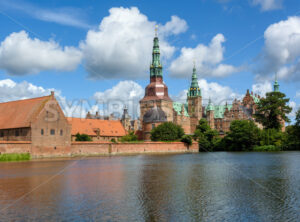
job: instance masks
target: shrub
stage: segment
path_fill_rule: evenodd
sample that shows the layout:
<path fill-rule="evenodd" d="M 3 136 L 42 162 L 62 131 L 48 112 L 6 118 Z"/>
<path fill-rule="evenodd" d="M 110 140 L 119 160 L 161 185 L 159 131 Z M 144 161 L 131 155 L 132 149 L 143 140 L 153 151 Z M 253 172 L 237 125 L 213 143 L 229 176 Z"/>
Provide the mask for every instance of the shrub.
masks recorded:
<path fill-rule="evenodd" d="M 151 140 L 154 141 L 173 141 L 180 140 L 184 134 L 184 131 L 182 127 L 171 122 L 167 122 L 163 123 L 151 130 Z"/>
<path fill-rule="evenodd" d="M 78 133 L 75 135 L 76 137 L 75 141 L 92 141 L 91 137 L 89 135 L 85 134 L 80 134 Z"/>
<path fill-rule="evenodd" d="M 111 141 L 113 143 L 117 143 L 116 139 L 114 138 L 112 138 Z"/>
<path fill-rule="evenodd" d="M 229 151 L 251 151 L 255 145 L 259 145 L 260 139 L 260 135 L 261 131 L 260 130 L 255 124 L 253 121 L 245 120 L 236 120 L 232 121 L 230 126 L 230 130 L 226 136 L 224 137 L 224 141 L 226 145 L 226 150 Z"/>
<path fill-rule="evenodd" d="M 190 135 L 185 135 L 181 138 L 181 142 L 183 142 L 187 144 L 188 145 L 192 145 L 192 136 Z"/>
<path fill-rule="evenodd" d="M 255 146 L 253 149 L 253 151 L 281 151 L 281 148 L 277 146 L 273 145 L 265 145 L 261 146 Z"/>
<path fill-rule="evenodd" d="M 132 130 L 131 132 L 128 132 L 130 133 L 126 135 L 122 137 L 121 137 L 120 141 L 123 142 L 129 142 L 138 141 L 138 139 L 137 134 L 136 136 Z"/>
<path fill-rule="evenodd" d="M 30 153 L 21 153 L 19 154 L 15 153 L 11 153 L 9 154 L 0 154 L 0 161 L 19 161 L 30 160 L 31 158 L 31 157 Z"/>

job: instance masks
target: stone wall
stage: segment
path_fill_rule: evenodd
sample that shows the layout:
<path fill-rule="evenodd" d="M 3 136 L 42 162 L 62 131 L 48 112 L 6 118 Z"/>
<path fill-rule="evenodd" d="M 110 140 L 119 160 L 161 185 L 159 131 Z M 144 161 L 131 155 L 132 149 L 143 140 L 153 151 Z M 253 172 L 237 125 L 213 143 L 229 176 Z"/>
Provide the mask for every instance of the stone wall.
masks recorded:
<path fill-rule="evenodd" d="M 185 144 L 181 142 L 163 143 L 165 142 L 154 142 L 132 143 L 121 143 L 99 142 L 73 142 L 71 147 L 59 147 L 61 146 L 53 147 L 45 147 L 33 146 L 30 142 L 8 141 L 0 141 L 0 153 L 31 153 L 33 158 L 52 157 L 84 156 L 93 155 L 112 155 L 131 154 L 154 153 L 177 153 L 198 152 L 198 143 L 194 143 L 189 147 Z"/>

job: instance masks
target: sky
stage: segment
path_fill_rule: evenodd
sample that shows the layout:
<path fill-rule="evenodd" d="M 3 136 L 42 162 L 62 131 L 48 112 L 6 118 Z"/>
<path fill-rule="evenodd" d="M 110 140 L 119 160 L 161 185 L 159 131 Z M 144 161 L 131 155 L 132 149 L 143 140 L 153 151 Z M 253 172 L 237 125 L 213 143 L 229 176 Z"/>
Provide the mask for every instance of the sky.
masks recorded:
<path fill-rule="evenodd" d="M 289 105 L 294 109 L 289 118 L 293 119 L 296 109 L 300 107 L 300 1 L 296 0 L 198 0 L 176 1 L 114 0 L 100 1 L 92 0 L 78 1 L 56 0 L 41 1 L 33 0 L 0 0 L 0 102 L 29 98 L 47 95 L 53 90 L 67 116 L 84 117 L 88 111 L 105 115 L 110 113 L 121 114 L 123 107 L 127 106 L 132 117 L 137 118 L 139 114 L 138 102 L 144 95 L 144 89 L 149 82 L 149 66 L 151 62 L 151 54 L 156 24 L 158 26 L 164 82 L 168 85 L 170 97 L 175 101 L 184 102 L 191 78 L 194 61 L 204 102 L 205 104 L 210 97 L 214 104 L 229 102 L 236 98 L 241 99 L 247 89 L 262 96 L 271 89 L 276 75 L 278 79 L 281 92 L 285 93 L 290 100 Z"/>

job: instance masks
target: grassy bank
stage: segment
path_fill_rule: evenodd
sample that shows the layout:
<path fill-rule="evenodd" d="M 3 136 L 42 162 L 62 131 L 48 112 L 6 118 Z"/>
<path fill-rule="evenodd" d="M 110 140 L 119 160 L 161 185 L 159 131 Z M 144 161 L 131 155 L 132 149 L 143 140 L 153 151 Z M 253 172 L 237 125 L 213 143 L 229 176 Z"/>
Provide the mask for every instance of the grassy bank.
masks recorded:
<path fill-rule="evenodd" d="M 279 151 L 283 150 L 279 147 L 274 145 L 265 145 L 263 146 L 255 146 L 253 149 L 253 151 L 257 151 L 257 152 L 259 151 L 264 152 L 269 151 L 273 152 L 274 151 Z"/>
<path fill-rule="evenodd" d="M 9 153 L 11 154 L 0 154 L 0 161 L 21 161 L 30 160 L 31 158 L 30 154 L 28 153 L 22 153 L 18 154 L 14 153 Z"/>

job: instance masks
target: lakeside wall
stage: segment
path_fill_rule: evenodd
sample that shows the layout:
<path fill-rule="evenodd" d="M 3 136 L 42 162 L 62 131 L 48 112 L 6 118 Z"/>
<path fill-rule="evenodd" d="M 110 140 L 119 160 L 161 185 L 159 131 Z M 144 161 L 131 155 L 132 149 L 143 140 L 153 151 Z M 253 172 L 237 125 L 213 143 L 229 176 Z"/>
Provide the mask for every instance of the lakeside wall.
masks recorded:
<path fill-rule="evenodd" d="M 66 157 L 73 156 L 106 155 L 119 155 L 126 154 L 161 153 L 179 153 L 198 152 L 198 143 L 194 143 L 189 146 L 181 142 L 154 142 L 132 143 L 122 143 L 100 142 L 73 142 L 70 147 L 43 147 L 33 146 L 31 142 L 25 141 L 0 141 L 0 154 L 9 153 L 30 153 L 33 158 L 52 157 Z"/>

